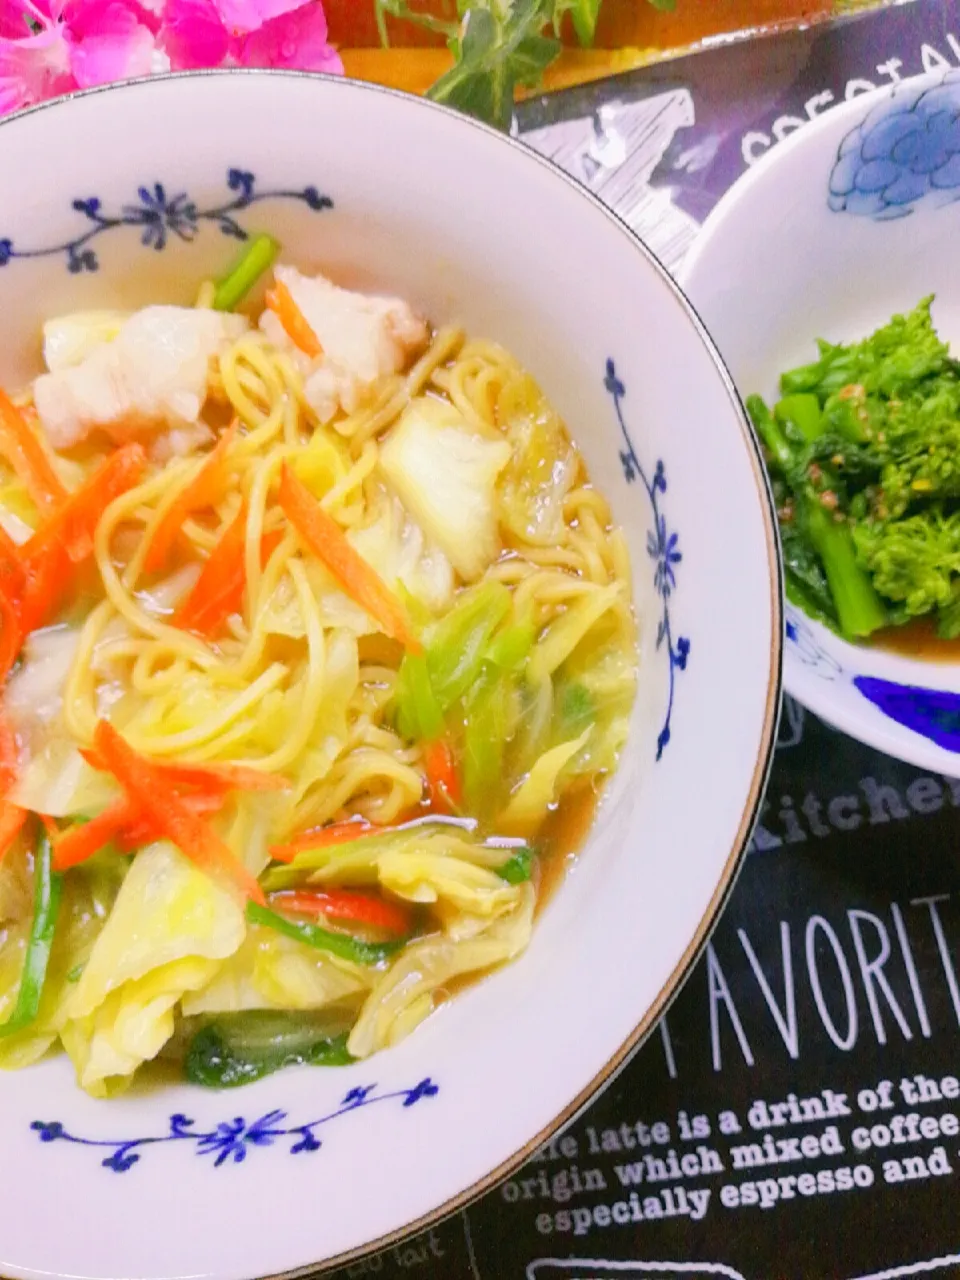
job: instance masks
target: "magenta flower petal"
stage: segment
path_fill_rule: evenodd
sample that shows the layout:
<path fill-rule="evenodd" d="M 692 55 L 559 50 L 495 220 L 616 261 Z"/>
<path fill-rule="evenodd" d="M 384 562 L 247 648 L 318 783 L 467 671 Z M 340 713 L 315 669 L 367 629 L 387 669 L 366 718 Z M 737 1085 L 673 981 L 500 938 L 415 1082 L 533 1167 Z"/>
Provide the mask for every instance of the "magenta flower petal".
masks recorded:
<path fill-rule="evenodd" d="M 150 73 L 155 42 L 153 33 L 141 20 L 142 15 L 138 6 L 129 5 L 121 0 L 72 0 L 64 12 L 71 38 L 71 69 L 78 84 L 83 88 Z"/>
<path fill-rule="evenodd" d="M 228 54 L 229 37 L 213 0 L 167 0 L 161 36 L 161 41 L 175 70 L 187 70 L 219 66 Z"/>
<path fill-rule="evenodd" d="M 0 0 L 0 38 L 10 40 L 18 40 L 29 35 L 30 31 L 26 18 L 23 4 L 16 0 Z"/>
<path fill-rule="evenodd" d="M 298 8 L 264 23 L 261 28 L 233 44 L 232 49 L 237 61 L 242 65 L 250 67 L 295 69 L 342 74 L 343 64 L 337 52 L 327 42 L 328 29 L 322 6 L 314 0 L 310 0 Z"/>
<path fill-rule="evenodd" d="M 239 37 L 259 30 L 265 23 L 301 7 L 305 0 L 214 0 L 224 25 L 232 36 Z M 322 5 L 317 3 L 315 7 L 322 11 Z"/>
<path fill-rule="evenodd" d="M 77 87 L 71 70 L 70 51 L 63 27 L 56 25 L 23 39 L 0 38 L 0 113 L 6 113 L 38 102 L 46 98 L 70 92 Z"/>

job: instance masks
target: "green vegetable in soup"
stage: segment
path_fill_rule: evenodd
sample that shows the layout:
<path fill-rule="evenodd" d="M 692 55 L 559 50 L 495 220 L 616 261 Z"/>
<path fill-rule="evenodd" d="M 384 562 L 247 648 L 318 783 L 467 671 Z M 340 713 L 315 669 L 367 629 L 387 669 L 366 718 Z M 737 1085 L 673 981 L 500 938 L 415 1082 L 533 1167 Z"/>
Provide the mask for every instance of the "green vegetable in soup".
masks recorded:
<path fill-rule="evenodd" d="M 331 1032 L 332 1020 L 328 1010 L 321 1015 L 288 1013 L 265 1010 L 252 1010 L 233 1015 L 221 1015 L 197 1031 L 189 1042 L 184 1061 L 184 1075 L 190 1082 L 212 1088 L 229 1088 L 251 1083 L 287 1066 L 296 1065 L 344 1066 L 353 1060 L 346 1049 L 347 1031 Z"/>
<path fill-rule="evenodd" d="M 212 304 L 215 310 L 233 311 L 252 290 L 262 277 L 270 270 L 277 258 L 281 246 L 270 235 L 262 234 L 251 239 L 230 271 L 217 283 Z"/>

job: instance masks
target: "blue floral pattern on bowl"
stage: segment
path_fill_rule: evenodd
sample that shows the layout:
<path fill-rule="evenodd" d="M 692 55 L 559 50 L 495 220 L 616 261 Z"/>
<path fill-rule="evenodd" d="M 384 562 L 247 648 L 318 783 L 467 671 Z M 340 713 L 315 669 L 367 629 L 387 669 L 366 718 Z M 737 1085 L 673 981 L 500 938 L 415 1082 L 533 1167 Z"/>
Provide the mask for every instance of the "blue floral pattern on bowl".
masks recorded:
<path fill-rule="evenodd" d="M 668 700 L 665 718 L 657 739 L 656 760 L 660 760 L 670 738 L 677 672 L 686 669 L 690 651 L 690 639 L 684 636 L 674 639 L 670 613 L 670 599 L 676 587 L 676 567 L 682 560 L 678 532 L 669 529 L 660 506 L 660 498 L 668 491 L 664 462 L 658 459 L 650 479 L 636 454 L 623 414 L 622 404 L 626 396 L 626 387 L 617 375 L 614 360 L 607 359 L 604 386 L 613 399 L 617 418 L 625 446 L 620 452 L 620 460 L 626 482 L 630 484 L 640 480 L 650 502 L 653 518 L 653 528 L 648 532 L 647 551 L 654 564 L 654 587 L 662 602 L 662 612 L 657 631 L 656 647 L 659 651 L 665 645 L 669 661 L 669 679 Z"/>
<path fill-rule="evenodd" d="M 824 680 L 848 682 L 857 692 L 886 717 L 933 742 L 946 751 L 960 754 L 960 694 L 847 671 L 819 640 L 814 627 L 798 608 L 788 603 L 786 607 L 786 644 L 802 664 Z"/>
<path fill-rule="evenodd" d="M 378 1103 L 397 1102 L 405 1109 L 439 1094 L 439 1086 L 426 1077 L 412 1088 L 379 1094 L 376 1085 L 352 1088 L 334 1110 L 312 1121 L 290 1125 L 286 1111 L 274 1110 L 250 1122 L 239 1116 L 219 1123 L 204 1131 L 195 1129 L 195 1121 L 180 1113 L 170 1116 L 168 1133 L 120 1139 L 88 1138 L 72 1134 L 59 1122 L 34 1121 L 31 1127 L 45 1144 L 60 1141 L 110 1152 L 100 1163 L 115 1174 L 127 1172 L 140 1161 L 142 1151 L 148 1147 L 176 1143 L 190 1144 L 197 1155 L 213 1157 L 213 1167 L 218 1168 L 228 1162 L 241 1163 L 252 1149 L 269 1147 L 284 1139 L 290 1140 L 288 1154 L 314 1153 L 321 1148 L 322 1142 L 317 1133 L 318 1129 L 349 1114 Z"/>
<path fill-rule="evenodd" d="M 796 606 L 787 603 L 785 609 L 785 627 L 786 641 L 793 649 L 800 661 L 822 678 L 829 681 L 835 680 L 843 674 L 841 665 L 819 642 L 813 629 L 806 617 Z"/>
<path fill-rule="evenodd" d="M 947 72 L 937 85 L 920 88 L 907 82 L 898 87 L 843 138 L 830 176 L 828 202 L 830 209 L 883 221 L 910 215 L 921 202 L 950 203 L 960 198 L 960 70 Z"/>
<path fill-rule="evenodd" d="M 249 233 L 234 216 L 256 203 L 269 200 L 297 200 L 316 212 L 334 208 L 332 199 L 311 185 L 298 190 L 278 189 L 258 190 L 256 176 L 248 170 L 229 168 L 225 184 L 232 195 L 217 205 L 201 210 L 185 191 L 170 195 L 162 182 L 138 188 L 137 200 L 113 212 L 105 211 L 101 199 L 95 196 L 75 199 L 71 207 L 85 218 L 76 236 L 53 245 L 37 248 L 23 248 L 8 237 L 0 237 L 0 268 L 14 261 L 64 255 L 68 271 L 74 274 L 98 271 L 100 261 L 91 245 L 97 239 L 122 227 L 139 228 L 142 246 L 158 251 L 165 250 L 171 236 L 186 242 L 192 241 L 204 224 L 214 225 L 226 236 L 241 241 L 248 240 Z"/>

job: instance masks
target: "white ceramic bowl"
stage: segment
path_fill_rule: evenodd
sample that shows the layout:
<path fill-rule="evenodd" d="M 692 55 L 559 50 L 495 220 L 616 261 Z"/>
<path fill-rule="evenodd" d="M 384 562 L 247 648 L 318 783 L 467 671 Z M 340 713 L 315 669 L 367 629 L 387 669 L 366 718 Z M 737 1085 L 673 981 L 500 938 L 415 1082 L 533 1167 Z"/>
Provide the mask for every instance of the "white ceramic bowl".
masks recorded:
<path fill-rule="evenodd" d="M 708 219 L 680 278 L 720 349 L 741 393 L 775 397 L 780 372 L 816 358 L 815 338 L 844 341 L 866 336 L 896 313 L 912 309 L 925 295 L 936 294 L 933 316 L 942 335 L 960 352 L 960 74 L 941 72 L 856 98 L 806 124 L 773 149 L 733 186 Z M 960 776 L 960 650 L 956 663 L 931 662 L 846 643 L 788 604 L 784 673 L 786 690 L 828 722 L 866 743 L 924 769 Z"/>
<path fill-rule="evenodd" d="M 438 320 L 455 319 L 506 344 L 531 368 L 568 421 L 630 541 L 642 635 L 641 688 L 625 760 L 578 867 L 542 916 L 527 955 L 454 1001 L 396 1049 L 350 1068 L 290 1070 L 229 1095 L 179 1086 L 98 1103 L 79 1092 L 63 1057 L 0 1079 L 4 1183 L 0 1203 L 0 1275 L 237 1279 L 343 1261 L 460 1206 L 503 1176 L 604 1085 L 652 1026 L 692 964 L 732 883 L 765 781 L 778 707 L 782 615 L 772 510 L 757 451 L 729 379 L 701 326 L 665 272 L 611 214 L 556 169 L 513 141 L 423 101 L 351 83 L 289 73 L 228 73 L 158 79 L 91 93 L 26 113 L 0 126 L 0 382 L 16 386 L 34 370 L 40 320 L 63 309 L 188 298 L 204 274 L 221 271 L 237 251 L 230 231 L 271 229 L 297 264 L 323 268 L 345 283 L 397 291 Z"/>

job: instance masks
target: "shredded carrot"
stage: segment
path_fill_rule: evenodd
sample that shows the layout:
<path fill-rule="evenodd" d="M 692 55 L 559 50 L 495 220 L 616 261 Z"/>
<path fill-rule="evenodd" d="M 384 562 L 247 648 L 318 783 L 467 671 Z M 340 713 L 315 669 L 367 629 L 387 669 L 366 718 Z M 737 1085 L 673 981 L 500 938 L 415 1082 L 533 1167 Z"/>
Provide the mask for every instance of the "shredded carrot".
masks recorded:
<path fill-rule="evenodd" d="M 158 572 L 166 562 L 179 535 L 184 521 L 190 513 L 211 506 L 222 496 L 230 477 L 229 451 L 238 431 L 239 423 L 235 420 L 223 433 L 196 476 L 185 488 L 167 511 L 154 531 L 144 561 L 144 570 L 148 573 Z"/>
<path fill-rule="evenodd" d="M 373 833 L 386 831 L 390 829 L 364 820 L 353 820 L 331 824 L 305 833 L 290 843 L 270 846 L 270 854 L 276 861 L 291 862 L 301 850 L 330 847 L 352 841 Z"/>
<path fill-rule="evenodd" d="M 0 718 L 0 861 L 8 850 L 28 818 L 28 811 L 4 799 L 14 785 L 18 776 L 19 756 L 17 740 L 10 726 L 4 719 Z"/>
<path fill-rule="evenodd" d="M 137 481 L 146 463 L 146 454 L 140 444 L 128 444 L 114 452 L 79 489 L 70 494 L 45 523 L 21 548 L 21 555 L 28 564 L 58 544 L 65 545 L 71 562 L 78 563 L 91 554 L 95 531 L 105 508 Z"/>
<path fill-rule="evenodd" d="M 265 772 L 246 765 L 229 763 L 200 764 L 182 763 L 154 760 L 150 764 L 173 785 L 193 787 L 211 794 L 217 794 L 230 790 L 281 790 L 290 788 L 289 780 L 278 775 Z M 110 770 L 104 756 L 95 749 L 81 748 L 80 753 L 90 766 L 103 772 Z"/>
<path fill-rule="evenodd" d="M 432 806 L 442 812 L 459 809 L 461 802 L 461 790 L 459 777 L 452 748 L 446 738 L 427 744 L 424 748 L 424 762 L 427 778 L 428 789 Z"/>
<path fill-rule="evenodd" d="M 19 549 L 0 524 L 0 587 L 5 587 L 12 595 L 19 595 L 25 585 L 26 575 Z"/>
<path fill-rule="evenodd" d="M 297 347 L 309 357 L 318 358 L 324 354 L 323 346 L 301 310 L 297 305 L 286 285 L 277 280 L 272 290 L 267 291 L 265 299 L 266 305 L 277 317 L 288 336 Z"/>
<path fill-rule="evenodd" d="M 200 765 L 164 763 L 160 767 L 165 776 L 175 783 L 205 789 L 227 789 L 263 791 L 289 789 L 291 783 L 281 775 L 267 773 L 248 766 L 233 764 L 220 764 Z"/>
<path fill-rule="evenodd" d="M 143 817 L 136 802 L 126 797 L 116 801 L 96 817 L 85 823 L 76 825 L 66 832 L 55 834 L 53 840 L 53 870 L 65 870 L 84 862 L 109 843 L 114 842 L 125 852 L 131 852 L 152 841 L 163 838 L 163 834 L 147 819 Z M 202 816 L 218 812 L 224 804 L 224 795 L 192 795 L 181 797 L 186 806 L 196 815 Z"/>
<path fill-rule="evenodd" d="M 52 868 L 57 871 L 62 871 L 79 864 L 91 857 L 117 836 L 124 827 L 139 820 L 139 806 L 132 800 L 125 797 L 116 801 L 91 820 L 55 837 L 52 842 L 53 851 Z"/>
<path fill-rule="evenodd" d="M 173 618 L 173 624 L 210 640 L 221 630 L 230 616 L 241 611 L 246 583 L 244 550 L 245 540 L 245 514 L 242 510 L 237 518 L 227 530 L 207 561 L 196 584 Z M 280 531 L 264 535 L 261 544 L 261 562 L 264 566 L 283 536 Z"/>
<path fill-rule="evenodd" d="M 135 482 L 147 460 L 140 445 L 129 445 L 117 451 L 80 489 L 69 495 L 18 551 L 24 579 L 18 599 L 7 598 L 7 607 L 0 603 L 6 631 L 11 605 L 17 614 L 19 625 L 17 652 L 28 635 L 49 620 L 72 584 L 74 565 L 91 554 L 95 530 L 105 507 Z M 7 645 L 0 638 L 0 676 L 9 670 Z"/>
<path fill-rule="evenodd" d="M 55 541 L 41 550 L 37 550 L 25 561 L 26 581 L 19 603 L 20 624 L 23 641 L 33 631 L 43 625 L 52 617 L 63 597 L 68 592 L 73 581 L 73 569 L 66 546 L 63 542 Z"/>
<path fill-rule="evenodd" d="M 216 878 L 228 882 L 246 897 L 263 906 L 267 901 L 259 883 L 211 827 L 186 804 L 160 769 L 133 749 L 109 722 L 100 720 L 95 731 L 94 746 L 130 799 L 136 803 L 142 814 L 161 835 L 172 842 L 199 867 Z"/>
<path fill-rule="evenodd" d="M 67 498 L 67 491 L 58 477 L 38 435 L 32 427 L 26 413 L 16 407 L 7 394 L 0 388 L 0 453 L 4 454 L 25 486 L 31 498 L 41 510 L 55 508 Z"/>
<path fill-rule="evenodd" d="M 329 920 L 364 925 L 401 937 L 408 937 L 412 931 L 412 913 L 399 904 L 371 894 L 341 889 L 305 889 L 281 892 L 271 896 L 271 905 L 283 912 L 313 916 L 322 916 Z"/>
<path fill-rule="evenodd" d="M 385 633 L 403 644 L 410 652 L 419 653 L 421 649 L 400 601 L 368 563 L 354 550 L 336 521 L 323 509 L 285 462 L 282 469 L 279 496 L 281 506 L 307 548 L 324 564 L 345 591 L 379 624 Z"/>
<path fill-rule="evenodd" d="M 135 821 L 124 827 L 116 836 L 116 843 L 122 851 L 131 853 L 147 844 L 164 838 L 163 833 L 147 818 L 141 816 Z M 179 796 L 186 807 L 199 817 L 209 816 L 220 811 L 224 805 L 226 797 L 224 792 L 209 793 L 191 793 Z"/>
<path fill-rule="evenodd" d="M 20 615 L 16 602 L 7 593 L 2 584 L 0 584 L 0 689 L 18 659 L 23 640 Z"/>
<path fill-rule="evenodd" d="M 0 798 L 6 795 L 15 783 L 18 774 L 19 758 L 18 746 L 15 734 L 9 724 L 4 719 L 0 718 Z"/>
<path fill-rule="evenodd" d="M 8 802 L 0 802 L 0 861 L 7 853 L 26 822 L 29 815 L 27 810 Z"/>

